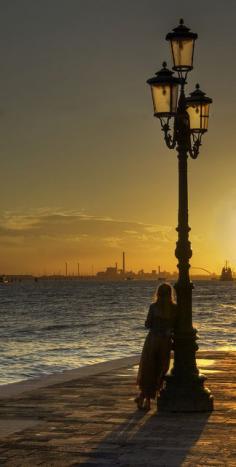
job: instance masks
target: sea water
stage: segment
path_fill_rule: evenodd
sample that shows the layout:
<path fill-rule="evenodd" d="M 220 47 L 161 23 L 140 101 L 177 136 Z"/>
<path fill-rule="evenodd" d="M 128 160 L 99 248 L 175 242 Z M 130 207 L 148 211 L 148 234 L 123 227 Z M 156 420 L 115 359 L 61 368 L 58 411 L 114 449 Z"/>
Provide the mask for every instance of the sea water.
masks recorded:
<path fill-rule="evenodd" d="M 146 333 L 144 322 L 157 285 L 154 281 L 137 281 L 107 282 L 72 280 L 41 280 L 37 282 L 27 280 L 0 285 L 0 384 L 5 384 L 90 364 L 140 353 Z M 209 281 L 196 281 L 193 293 L 193 316 L 194 326 L 198 329 L 200 349 L 236 350 L 236 282 Z"/>

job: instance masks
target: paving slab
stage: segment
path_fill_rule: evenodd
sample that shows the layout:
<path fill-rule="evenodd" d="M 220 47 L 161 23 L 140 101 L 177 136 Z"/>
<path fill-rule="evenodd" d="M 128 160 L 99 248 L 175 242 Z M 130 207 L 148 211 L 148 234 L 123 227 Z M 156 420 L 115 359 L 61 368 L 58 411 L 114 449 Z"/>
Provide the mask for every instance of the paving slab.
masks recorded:
<path fill-rule="evenodd" d="M 158 413 L 154 402 L 150 412 L 138 411 L 133 401 L 137 391 L 135 381 L 137 370 L 137 358 L 127 359 L 94 369 L 90 373 L 88 369 L 80 374 L 73 374 L 71 380 L 65 376 L 62 380 L 52 379 L 44 385 L 23 387 L 23 392 L 13 390 L 8 398 L 3 389 L 0 399 L 0 466 L 21 467 L 44 465 L 61 467 L 74 466 L 120 466 L 124 467 L 143 466 L 176 466 L 236 466 L 236 381 L 235 374 L 236 352 L 200 351 L 198 363 L 202 373 L 207 374 L 207 385 L 212 391 L 215 401 L 215 411 L 209 414 L 191 413 Z"/>

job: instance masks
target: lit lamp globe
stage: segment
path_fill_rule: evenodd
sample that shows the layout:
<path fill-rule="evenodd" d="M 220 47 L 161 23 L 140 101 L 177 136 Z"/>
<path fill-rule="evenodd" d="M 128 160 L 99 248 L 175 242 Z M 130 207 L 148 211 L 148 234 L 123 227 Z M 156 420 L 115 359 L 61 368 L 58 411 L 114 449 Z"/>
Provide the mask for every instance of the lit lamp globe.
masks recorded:
<path fill-rule="evenodd" d="M 151 88 L 152 97 L 154 109 L 154 116 L 161 118 L 169 118 L 175 115 L 177 110 L 178 95 L 178 91 L 179 79 L 173 76 L 173 72 L 168 69 L 166 62 L 163 62 L 163 67 L 160 71 L 155 74 L 155 76 L 147 80 L 147 82 Z"/>
<path fill-rule="evenodd" d="M 183 78 L 185 72 L 187 74 L 193 67 L 193 60 L 195 40 L 197 39 L 198 35 L 195 33 L 191 32 L 189 28 L 184 25 L 184 20 L 181 18 L 178 27 L 174 28 L 173 31 L 167 34 L 166 39 L 170 42 L 173 60 L 174 65 L 173 69 L 178 72 L 180 77 Z"/>
<path fill-rule="evenodd" d="M 212 99 L 206 96 L 204 92 L 200 90 L 201 89 L 198 83 L 194 92 L 190 93 L 190 97 L 186 98 L 186 102 L 187 112 L 189 116 L 190 132 L 201 135 L 208 130 L 209 112 L 210 104 L 212 103 Z"/>

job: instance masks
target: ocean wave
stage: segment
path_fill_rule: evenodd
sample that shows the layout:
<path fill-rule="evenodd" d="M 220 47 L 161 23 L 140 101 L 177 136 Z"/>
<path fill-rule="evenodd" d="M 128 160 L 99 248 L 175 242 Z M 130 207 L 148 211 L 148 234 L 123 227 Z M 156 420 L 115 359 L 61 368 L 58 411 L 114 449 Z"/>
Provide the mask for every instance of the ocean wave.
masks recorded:
<path fill-rule="evenodd" d="M 1 289 L 0 312 L 0 383 L 18 381 L 25 378 L 38 376 L 81 366 L 141 352 L 146 332 L 144 324 L 155 287 L 154 282 L 131 283 L 86 283 L 74 281 L 66 281 L 62 284 L 55 281 L 40 281 L 40 287 L 36 284 L 13 284 L 9 287 Z M 235 329 L 236 325 L 236 288 L 226 284 L 223 286 L 207 282 L 198 283 L 193 293 L 193 318 L 198 331 L 200 349 L 212 348 L 219 349 L 227 348 L 236 349 Z"/>

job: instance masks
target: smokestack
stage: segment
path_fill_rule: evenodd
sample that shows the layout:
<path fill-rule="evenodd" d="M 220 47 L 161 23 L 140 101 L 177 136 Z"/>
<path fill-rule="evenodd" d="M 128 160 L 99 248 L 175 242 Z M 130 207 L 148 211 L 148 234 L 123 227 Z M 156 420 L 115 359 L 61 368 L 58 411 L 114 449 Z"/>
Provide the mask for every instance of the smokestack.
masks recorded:
<path fill-rule="evenodd" d="M 125 252 L 123 252 L 123 274 L 125 274 Z"/>
<path fill-rule="evenodd" d="M 68 264 L 67 266 L 67 262 L 65 262 L 65 269 L 66 277 L 68 272 L 67 268 Z"/>
<path fill-rule="evenodd" d="M 158 272 L 160 276 L 160 266 L 158 266 Z"/>

